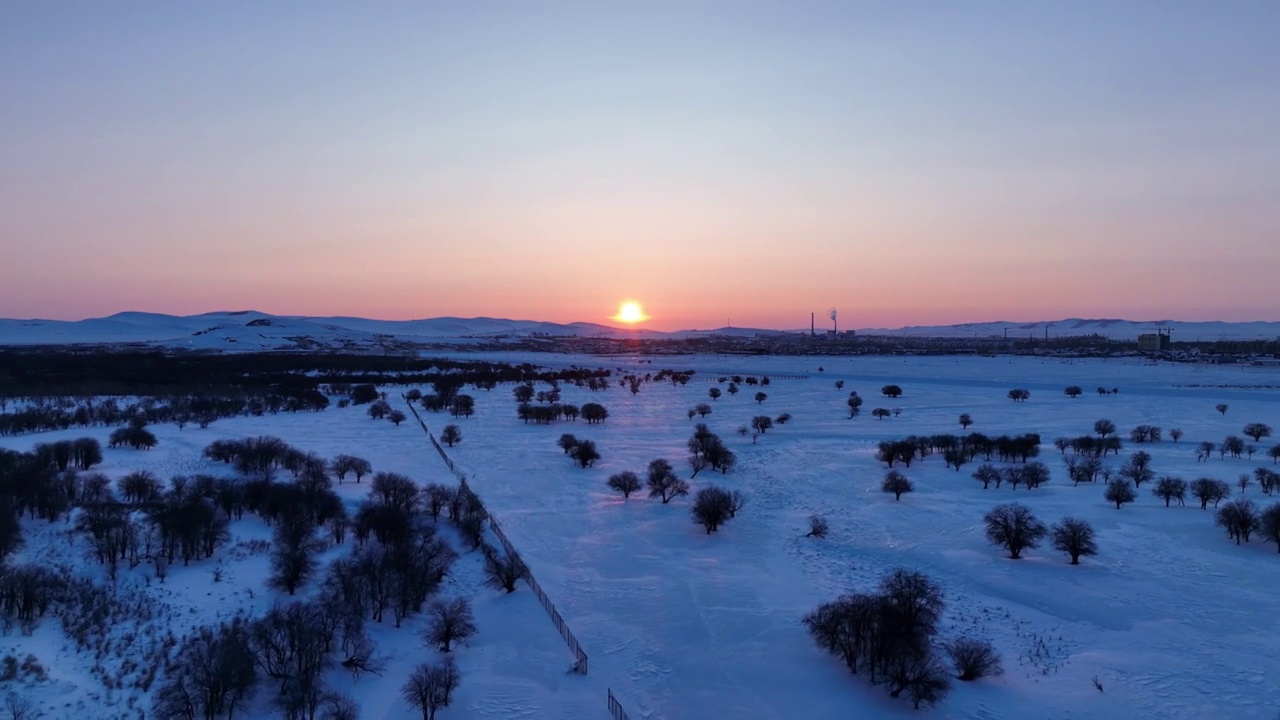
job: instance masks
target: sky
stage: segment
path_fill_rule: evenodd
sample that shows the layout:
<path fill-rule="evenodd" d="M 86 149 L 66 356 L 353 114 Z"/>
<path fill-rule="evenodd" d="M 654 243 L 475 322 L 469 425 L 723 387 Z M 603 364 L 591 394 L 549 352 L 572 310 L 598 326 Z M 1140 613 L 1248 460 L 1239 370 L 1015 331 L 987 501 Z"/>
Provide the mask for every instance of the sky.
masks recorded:
<path fill-rule="evenodd" d="M 843 328 L 1075 317 L 1280 321 L 1280 3 L 1261 1 L 830 2 L 239 2 L 123 2 L 0 3 L 0 317 L 76 319 L 133 310 L 181 314 L 246 309 L 293 315 L 348 315 L 396 319 L 452 316 L 607 322 L 624 298 L 640 301 L 654 328 L 799 327 L 837 307 Z"/>

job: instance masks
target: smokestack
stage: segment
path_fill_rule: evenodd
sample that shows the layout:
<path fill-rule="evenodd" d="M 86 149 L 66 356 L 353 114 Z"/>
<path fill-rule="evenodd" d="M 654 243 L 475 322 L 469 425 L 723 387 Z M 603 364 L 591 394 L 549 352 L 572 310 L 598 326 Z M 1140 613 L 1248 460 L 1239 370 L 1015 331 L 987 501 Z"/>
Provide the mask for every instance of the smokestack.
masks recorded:
<path fill-rule="evenodd" d="M 833 323 L 833 334 L 838 334 L 837 311 L 833 307 L 830 311 L 830 318 Z"/>
<path fill-rule="evenodd" d="M 816 337 L 816 313 L 811 313 L 811 337 Z"/>

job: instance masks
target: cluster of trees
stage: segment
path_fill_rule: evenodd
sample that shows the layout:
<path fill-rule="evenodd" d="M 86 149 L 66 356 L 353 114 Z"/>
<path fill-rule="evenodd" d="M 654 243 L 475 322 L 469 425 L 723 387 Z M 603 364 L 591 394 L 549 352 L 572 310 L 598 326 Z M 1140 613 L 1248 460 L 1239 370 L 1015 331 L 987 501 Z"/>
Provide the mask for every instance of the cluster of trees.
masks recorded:
<path fill-rule="evenodd" d="M 853 419 L 859 415 L 864 401 L 862 397 L 854 389 L 850 394 L 846 401 L 849 411 L 849 419 Z M 843 387 L 843 381 L 839 381 L 839 385 Z"/>
<path fill-rule="evenodd" d="M 705 423 L 698 423 L 687 443 L 689 454 L 688 458 L 692 472 L 691 477 L 696 477 L 697 473 L 708 467 L 715 471 L 725 474 L 737 464 L 736 455 L 724 443 L 720 437 L 711 431 Z"/>
<path fill-rule="evenodd" d="M 1019 461 L 1024 463 L 1039 454 L 1040 436 L 1036 434 L 990 437 L 980 433 L 973 433 L 963 436 L 945 434 L 925 436 L 909 436 L 905 439 L 880 441 L 877 445 L 877 459 L 892 468 L 898 461 L 908 467 L 917 459 L 923 459 L 935 453 L 941 453 L 949 467 L 953 467 L 958 471 L 963 464 L 973 461 L 977 456 L 982 455 L 987 461 L 997 456 L 1001 461 L 1012 462 Z"/>
<path fill-rule="evenodd" d="M 629 390 L 632 395 L 638 394 L 643 385 L 650 382 L 657 382 L 670 381 L 673 387 L 686 385 L 696 373 L 692 370 L 686 371 L 678 371 L 664 368 L 657 373 L 647 373 L 643 375 L 633 374 L 625 374 L 618 381 L 619 386 Z M 736 387 L 732 392 L 736 392 Z"/>
<path fill-rule="evenodd" d="M 1088 435 L 1071 438 L 1061 437 L 1054 439 L 1054 446 L 1064 455 L 1067 449 L 1072 450 L 1073 455 L 1096 458 L 1100 458 L 1109 453 L 1117 455 L 1123 447 L 1120 438 L 1113 435 L 1106 437 L 1096 437 Z"/>
<path fill-rule="evenodd" d="M 410 478 L 392 473 L 380 473 L 373 478 L 368 498 L 359 505 L 349 525 L 356 544 L 349 556 L 333 561 L 323 581 L 324 595 L 338 598 L 365 617 L 381 623 L 389 609 L 397 628 L 404 619 L 422 611 L 424 605 L 438 590 L 458 555 L 437 533 L 435 525 L 441 513 L 447 509 L 450 518 L 473 547 L 479 547 L 485 513 L 472 496 L 462 494 L 446 486 L 434 484 L 419 488 Z"/>
<path fill-rule="evenodd" d="M 904 393 L 901 387 L 895 384 L 889 384 L 891 385 L 886 385 L 881 388 L 881 394 L 888 398 L 895 399 L 899 397 Z"/>
<path fill-rule="evenodd" d="M 580 407 L 569 403 L 560 403 L 559 385 L 553 385 L 550 390 L 536 392 L 531 384 L 521 384 L 514 387 L 513 394 L 517 402 L 517 415 L 525 423 L 531 422 L 544 425 L 563 420 L 576 421 L 580 416 L 590 424 L 599 424 L 608 418 L 608 411 L 602 404 L 592 402 L 584 404 Z M 535 396 L 539 404 L 533 404 Z"/>
<path fill-rule="evenodd" d="M 673 387 L 686 385 L 692 378 L 696 372 L 691 370 L 683 371 L 679 371 L 668 369 L 663 369 L 651 376 L 646 376 L 646 379 L 650 379 L 654 382 L 670 381 Z M 767 377 L 764 384 L 768 384 Z"/>
<path fill-rule="evenodd" d="M 1197 447 L 1197 461 L 1207 461 L 1214 452 L 1218 453 L 1221 459 L 1225 459 L 1228 454 L 1234 459 L 1238 459 L 1247 454 L 1251 458 L 1256 451 L 1256 447 L 1247 443 L 1238 436 L 1230 435 L 1217 445 L 1210 441 L 1201 442 Z"/>
<path fill-rule="evenodd" d="M 687 416 L 690 420 L 697 416 L 705 418 L 705 416 L 712 413 L 712 407 L 706 403 L 699 403 L 687 411 Z"/>
<path fill-rule="evenodd" d="M 1010 399 L 1016 402 L 1024 402 L 1030 398 L 1031 394 L 1029 390 L 1021 388 L 1016 388 L 1009 391 L 1007 395 Z"/>
<path fill-rule="evenodd" d="M 24 453 L 0 448 L 0 558 L 7 554 L 6 547 L 16 547 L 20 540 L 20 532 L 16 518 L 23 514 L 52 522 L 67 514 L 75 505 L 86 502 L 96 502 L 103 498 L 111 482 L 99 473 L 80 474 L 80 468 L 95 465 L 102 455 L 95 439 L 84 439 L 37 445 L 33 451 Z"/>
<path fill-rule="evenodd" d="M 563 404 L 557 402 L 547 405 L 535 405 L 528 403 L 522 403 L 517 406 L 517 416 L 526 424 L 531 421 L 540 425 L 548 425 L 554 422 L 562 420 L 575 421 L 583 413 L 579 406 L 567 403 Z M 592 406 L 596 403 L 587 403 Z"/>
<path fill-rule="evenodd" d="M 108 447 L 115 448 L 126 446 L 136 449 L 151 449 L 157 445 L 158 441 L 154 434 L 146 429 L 146 419 L 142 416 L 134 416 L 126 427 L 116 429 L 109 435 Z"/>
<path fill-rule="evenodd" d="M 80 503 L 81 511 L 76 519 L 76 529 L 88 536 L 97 560 L 105 566 L 110 577 L 115 578 L 120 563 L 127 559 L 131 568 L 145 562 L 153 563 L 157 577 L 163 580 L 170 564 L 180 559 L 186 566 L 192 559 L 210 558 L 228 538 L 227 528 L 232 512 L 217 501 L 224 498 L 231 481 L 204 476 L 171 478 L 166 488 L 159 479 L 147 472 L 134 472 L 120 479 L 118 495 L 107 485 L 94 489 L 94 500 Z"/>
<path fill-rule="evenodd" d="M 1261 534 L 1266 541 L 1276 543 L 1280 552 L 1280 503 L 1275 503 L 1261 512 L 1252 501 L 1244 498 L 1238 498 L 1219 509 L 1215 517 L 1215 523 L 1226 531 L 1227 536 L 1238 544 L 1249 541 L 1254 532 Z"/>
<path fill-rule="evenodd" d="M 34 628 L 37 621 L 42 617 L 66 594 L 65 578 L 49 569 L 35 564 L 16 565 L 0 563 L 0 614 L 7 627 L 11 620 L 17 622 L 24 633 L 29 634 Z"/>
<path fill-rule="evenodd" d="M 1050 472 L 1047 466 L 1039 462 L 1031 462 L 1024 464 L 999 468 L 987 463 L 983 463 L 972 473 L 972 477 L 983 484 L 983 489 L 988 489 L 993 482 L 998 490 L 1003 483 L 1008 483 L 1014 491 L 1020 485 L 1024 485 L 1029 489 L 1035 489 L 1050 480 Z"/>
<path fill-rule="evenodd" d="M 147 424 L 175 423 L 180 429 L 189 423 L 207 427 L 217 419 L 238 416 L 259 416 L 284 412 L 315 412 L 327 408 L 331 402 L 323 392 L 313 389 L 270 388 L 261 390 L 230 388 L 215 395 L 203 388 L 190 394 L 149 396 L 124 406 L 119 399 L 112 397 L 79 400 L 64 396 L 27 398 L 15 402 L 14 412 L 0 412 L 0 435 L 11 435 L 83 427 L 101 427 L 126 424 L 141 417 Z M 6 408 L 10 399 L 4 398 Z"/>
<path fill-rule="evenodd" d="M 1146 424 L 1142 424 L 1133 428 L 1129 434 L 1130 440 L 1135 443 L 1157 443 L 1161 441 L 1162 437 L 1162 429 L 1158 426 Z"/>
<path fill-rule="evenodd" d="M 434 413 L 446 411 L 453 417 L 471 417 L 475 412 L 475 399 L 472 395 L 458 393 L 456 388 L 451 388 L 446 384 L 437 384 L 435 393 L 422 395 L 419 402 L 424 409 Z"/>
<path fill-rule="evenodd" d="M 750 432 L 753 444 L 757 441 L 758 436 L 765 433 L 774 426 L 774 420 L 770 417 L 766 415 L 759 415 L 753 417 L 750 424 Z M 740 434 L 744 435 L 748 434 L 740 429 Z"/>
<path fill-rule="evenodd" d="M 271 436 L 260 436 L 236 440 L 216 440 L 204 448 L 203 455 L 208 459 L 233 465 L 237 473 L 244 476 L 271 480 L 279 469 L 291 472 L 294 477 L 328 475 L 331 471 L 342 483 L 348 474 L 354 475 L 357 482 L 372 472 L 371 464 L 365 459 L 345 454 L 338 455 L 330 462 L 313 453 L 307 453 L 291 446 L 279 438 Z"/>
<path fill-rule="evenodd" d="M 871 683 L 885 685 L 891 697 L 908 696 L 917 708 L 938 703 L 950 692 L 950 675 L 934 650 L 936 636 L 945 604 L 941 587 L 919 571 L 898 569 L 882 579 L 876 591 L 847 594 L 821 605 L 804 617 L 803 623 L 819 648 L 842 659 L 854 675 L 866 672 Z M 968 681 L 1001 673 L 1000 658 L 989 643 L 971 638 L 959 638 L 943 645 L 960 680 Z"/>
<path fill-rule="evenodd" d="M 574 435 L 565 433 L 561 435 L 556 444 L 583 469 L 591 467 L 601 456 L 594 441 L 587 439 L 578 439 Z"/>
<path fill-rule="evenodd" d="M 585 386 L 588 380 L 605 380 L 611 375 L 605 368 L 540 368 L 529 363 L 515 364 L 476 360 L 458 360 L 405 355 L 381 355 L 329 353 L 282 353 L 274 352 L 214 354 L 169 353 L 161 350 L 131 351 L 34 348 L 10 348 L 0 351 L 0 397 L 55 395 L 87 397 L 117 396 L 194 397 L 274 394 L 289 398 L 311 389 L 335 395 L 349 394 L 356 385 L 420 385 L 446 382 L 453 386 L 491 389 L 499 383 L 527 381 L 568 382 Z"/>
<path fill-rule="evenodd" d="M 90 437 L 84 437 L 74 440 L 63 440 L 50 443 L 39 443 L 32 449 L 37 463 L 61 472 L 72 468 L 86 472 L 103 461 L 102 448 L 97 439 Z"/>
<path fill-rule="evenodd" d="M 1259 467 L 1254 470 L 1254 477 L 1265 494 L 1269 495 L 1280 489 L 1280 473 L 1264 467 Z M 1242 493 L 1248 483 L 1248 476 L 1242 476 L 1241 487 Z"/>
<path fill-rule="evenodd" d="M 1016 503 L 997 505 L 984 516 L 985 534 L 990 543 L 1008 550 L 1010 559 L 1019 559 L 1023 551 L 1037 548 L 1041 540 L 1047 536 L 1051 538 L 1053 548 L 1067 554 L 1072 565 L 1079 564 L 1079 557 L 1097 555 L 1097 548 L 1094 529 L 1085 521 L 1077 518 L 1067 517 L 1050 528 L 1038 519 L 1026 506 Z"/>
<path fill-rule="evenodd" d="M 379 398 L 371 403 L 366 413 L 373 419 L 387 419 L 396 426 L 405 421 L 407 417 L 404 412 L 393 408 L 387 400 Z"/>
<path fill-rule="evenodd" d="M 355 676 L 382 671 L 384 663 L 366 634 L 363 617 L 337 598 L 327 598 L 281 605 L 252 620 L 239 616 L 219 625 L 200 627 L 179 646 L 166 680 L 153 697 L 153 713 L 158 720 L 188 720 L 233 717 L 238 709 L 243 709 L 261 688 L 271 693 L 271 704 L 288 720 L 355 720 L 360 710 L 351 697 L 325 688 L 323 673 L 338 665 Z M 405 686 L 404 698 L 416 707 L 429 707 L 431 714 L 448 703 L 461 678 L 451 660 L 446 660 L 448 678 L 429 677 L 419 693 L 409 694 L 427 664 L 414 671 Z"/>

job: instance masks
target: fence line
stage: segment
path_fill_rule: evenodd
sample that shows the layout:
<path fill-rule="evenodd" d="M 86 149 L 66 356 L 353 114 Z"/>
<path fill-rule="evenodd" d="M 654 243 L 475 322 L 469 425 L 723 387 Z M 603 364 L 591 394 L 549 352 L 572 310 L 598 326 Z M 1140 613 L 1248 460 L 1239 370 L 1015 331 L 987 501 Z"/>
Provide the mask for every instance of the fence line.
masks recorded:
<path fill-rule="evenodd" d="M 548 614 L 557 630 L 575 657 L 573 671 L 582 674 L 588 674 L 588 657 L 560 613 L 534 577 L 527 563 L 524 562 L 502 529 L 495 516 L 486 510 L 486 515 L 491 529 L 509 556 L 523 567 L 523 579 L 533 591 Z M 468 485 L 465 474 L 460 472 L 431 432 L 411 402 L 406 399 L 406 403 L 440 456 L 459 482 L 459 492 L 478 500 L 478 496 Z M 610 708 L 617 702 L 610 692 Z"/>
<path fill-rule="evenodd" d="M 629 720 L 628 716 L 621 704 L 609 688 L 608 691 L 608 709 L 611 717 L 615 720 Z"/>
<path fill-rule="evenodd" d="M 719 382 L 720 377 L 730 378 L 735 375 L 745 378 L 752 375 L 745 373 L 737 372 L 721 373 L 708 371 L 694 376 L 691 381 L 715 384 Z M 760 379 L 767 376 L 771 381 L 778 380 L 804 380 L 811 379 L 811 376 L 807 374 L 776 374 L 771 373 L 754 376 Z"/>

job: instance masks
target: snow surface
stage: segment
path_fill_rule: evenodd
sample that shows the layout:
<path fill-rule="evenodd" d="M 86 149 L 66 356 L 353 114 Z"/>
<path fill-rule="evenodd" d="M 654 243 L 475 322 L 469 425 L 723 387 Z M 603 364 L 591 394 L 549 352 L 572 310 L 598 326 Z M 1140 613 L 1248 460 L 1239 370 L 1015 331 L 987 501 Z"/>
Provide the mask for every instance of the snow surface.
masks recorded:
<path fill-rule="evenodd" d="M 565 386 L 564 402 L 602 401 L 611 413 L 605 424 L 524 425 L 517 418 L 509 386 L 475 393 L 479 412 L 467 420 L 423 413 L 434 430 L 454 421 L 465 437 L 451 452 L 591 657 L 588 677 L 566 674 L 573 659 L 527 587 L 507 597 L 479 588 L 479 555 L 465 553 L 450 592 L 473 597 L 481 635 L 457 656 L 465 677 L 458 700 L 441 718 L 604 718 L 605 687 L 612 688 L 632 718 L 871 718 L 916 716 L 909 702 L 891 699 L 814 647 L 799 622 L 804 613 L 844 592 L 867 589 L 894 566 L 918 567 L 943 585 L 948 603 L 942 635 L 974 634 L 990 639 L 1004 656 L 1004 676 L 963 684 L 932 714 L 953 718 L 1066 717 L 1275 718 L 1280 711 L 1280 678 L 1274 671 L 1280 640 L 1270 629 L 1280 607 L 1277 549 L 1256 539 L 1238 548 L 1195 503 L 1167 509 L 1143 487 L 1137 502 L 1118 511 L 1102 499 L 1102 487 L 1067 483 L 1052 438 L 1087 434 L 1100 417 L 1115 421 L 1123 433 L 1140 422 L 1185 430 L 1183 441 L 1148 446 L 1156 473 L 1233 480 L 1270 459 L 1194 461 L 1197 442 L 1220 439 L 1254 420 L 1280 427 L 1280 371 L 1257 368 L 1021 358 L 799 358 L 711 356 L 654 359 L 485 354 L 493 358 L 653 371 L 665 366 L 699 371 L 686 387 L 649 383 L 634 397 L 616 385 L 600 394 Z M 116 477 L 139 468 L 165 475 L 226 471 L 198 455 L 212 439 L 269 433 L 327 456 L 350 451 L 425 483 L 448 481 L 448 473 L 415 424 L 370 420 L 359 407 L 319 413 L 222 420 L 205 430 L 156 426 L 161 445 L 152 451 L 106 450 L 106 471 Z M 962 411 L 986 434 L 1040 432 L 1053 480 L 1039 490 L 988 489 L 933 457 L 905 471 L 917 488 L 898 502 L 878 490 L 885 468 L 872 457 L 876 440 L 958 431 Z M 693 427 L 684 412 L 699 401 L 713 404 L 706 421 L 739 455 L 739 467 L 725 477 L 705 471 L 692 480 L 694 489 L 713 483 L 744 491 L 749 501 L 739 516 L 710 537 L 690 521 L 689 500 L 622 499 L 604 486 L 609 475 L 665 456 L 687 478 L 684 445 Z M 241 606 L 259 611 L 278 598 L 262 587 L 266 558 L 222 551 L 212 560 L 173 568 L 166 584 L 145 583 L 141 567 L 128 582 L 152 594 L 177 633 Z M 50 718 L 127 704 L 128 693 L 106 694 L 90 673 L 94 659 L 71 652 L 52 618 L 34 635 L 0 637 L 5 653 L 35 653 L 54 679 L 28 689 Z M 1017 500 L 1049 522 L 1074 514 L 1097 528 L 1100 554 L 1075 567 L 1045 546 L 1014 562 L 984 541 L 980 519 L 994 504 Z M 331 675 L 330 682 L 357 698 L 367 719 L 408 717 L 396 691 L 410 667 L 432 656 L 417 637 L 421 617 L 401 628 L 379 627 L 374 638 L 392 659 L 382 677 Z M 65 526 L 28 523 L 23 560 L 77 557 L 87 572 L 97 572 L 82 541 L 65 542 Z M 706 395 L 716 375 L 773 374 L 763 405 L 752 400 L 756 387 L 712 402 Z M 596 440 L 604 458 L 592 469 L 578 469 L 554 443 L 564 431 Z M 733 432 L 754 415 L 786 412 L 794 419 L 751 442 Z M 21 449 L 52 439 L 110 433 L 95 428 L 3 439 L 1 445 Z M 811 512 L 827 516 L 832 532 L 825 541 L 803 537 Z M 267 536 L 259 520 L 235 522 L 233 544 Z M 844 399 L 855 388 L 867 399 L 861 418 L 846 419 Z M 1004 395 L 1013 386 L 1032 390 L 1030 402 L 1013 404 Z M 902 385 L 905 396 L 889 401 L 877 392 L 887 382 Z M 876 421 L 870 409 L 901 407 L 902 416 Z M 338 489 L 352 503 L 367 489 L 348 482 Z M 1264 507 L 1273 502 L 1252 486 L 1245 493 Z M 1088 391 L 1075 400 L 1061 394 L 1070 383 Z M 1119 387 L 1118 395 L 1098 397 L 1092 388 Z M 217 564 L 227 569 L 220 585 L 210 580 Z"/>

